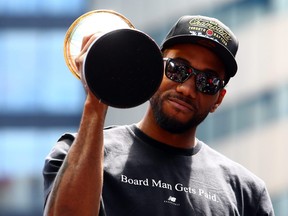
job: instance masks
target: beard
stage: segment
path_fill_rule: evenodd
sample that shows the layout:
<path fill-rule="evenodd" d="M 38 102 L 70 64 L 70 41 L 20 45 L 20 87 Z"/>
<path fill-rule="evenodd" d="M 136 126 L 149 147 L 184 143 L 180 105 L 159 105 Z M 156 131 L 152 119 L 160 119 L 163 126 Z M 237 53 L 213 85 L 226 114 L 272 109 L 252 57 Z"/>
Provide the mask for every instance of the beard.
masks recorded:
<path fill-rule="evenodd" d="M 157 93 L 150 99 L 150 103 L 151 107 L 156 123 L 163 129 L 171 133 L 176 134 L 180 134 L 186 132 L 191 129 L 196 127 L 206 118 L 209 113 L 209 111 L 207 111 L 203 113 L 197 113 L 192 116 L 188 121 L 184 122 L 179 121 L 176 117 L 170 116 L 163 111 L 163 101 L 172 96 L 169 94 L 165 95 L 161 98 L 159 92 L 155 92 Z M 176 97 L 181 100 L 188 102 L 186 103 L 191 103 L 190 100 L 182 96 L 173 96 L 171 97 Z"/>

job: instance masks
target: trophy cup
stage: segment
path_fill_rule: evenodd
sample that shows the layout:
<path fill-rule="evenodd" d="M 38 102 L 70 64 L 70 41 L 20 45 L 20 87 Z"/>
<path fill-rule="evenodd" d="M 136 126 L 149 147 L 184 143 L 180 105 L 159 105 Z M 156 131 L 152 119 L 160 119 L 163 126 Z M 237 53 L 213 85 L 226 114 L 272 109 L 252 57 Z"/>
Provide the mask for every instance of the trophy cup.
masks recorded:
<path fill-rule="evenodd" d="M 158 89 L 163 77 L 163 63 L 162 54 L 158 46 L 152 38 L 143 32 L 136 29 L 130 21 L 122 15 L 112 10 L 95 10 L 84 14 L 75 20 L 69 28 L 65 36 L 64 45 L 64 56 L 66 64 L 73 75 L 82 80 L 96 97 L 104 103 L 110 106 L 118 108 L 128 108 L 137 106 L 148 100 Z M 96 33 L 98 38 L 94 40 L 88 49 L 86 57 L 84 58 L 82 74 L 79 73 L 75 63 L 75 59 L 81 50 L 82 41 L 83 37 Z"/>

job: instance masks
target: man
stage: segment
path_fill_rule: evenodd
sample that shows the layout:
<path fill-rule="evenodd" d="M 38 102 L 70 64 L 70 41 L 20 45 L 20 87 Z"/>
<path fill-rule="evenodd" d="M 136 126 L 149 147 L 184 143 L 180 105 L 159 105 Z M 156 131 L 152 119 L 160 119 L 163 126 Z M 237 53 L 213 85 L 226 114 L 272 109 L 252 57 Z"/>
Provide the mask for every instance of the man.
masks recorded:
<path fill-rule="evenodd" d="M 66 134 L 62 136 L 46 159 L 44 170 L 45 186 L 45 215 L 123 215 L 127 216 L 170 215 L 226 215 L 274 215 L 271 201 L 263 181 L 240 165 L 213 150 L 204 143 L 196 138 L 196 128 L 206 117 L 210 112 L 214 112 L 221 103 L 226 93 L 225 86 L 231 77 L 235 75 L 237 68 L 235 57 L 238 47 L 238 41 L 232 32 L 220 21 L 212 18 L 201 16 L 184 16 L 178 20 L 162 43 L 161 47 L 165 69 L 163 79 L 159 89 L 151 99 L 147 112 L 140 122 L 132 125 L 107 127 L 103 130 L 107 106 L 99 101 L 88 89 L 79 130 L 77 134 Z M 84 41 L 84 46 L 77 60 L 77 64 L 80 69 L 88 47 L 95 38 L 92 36 Z"/>

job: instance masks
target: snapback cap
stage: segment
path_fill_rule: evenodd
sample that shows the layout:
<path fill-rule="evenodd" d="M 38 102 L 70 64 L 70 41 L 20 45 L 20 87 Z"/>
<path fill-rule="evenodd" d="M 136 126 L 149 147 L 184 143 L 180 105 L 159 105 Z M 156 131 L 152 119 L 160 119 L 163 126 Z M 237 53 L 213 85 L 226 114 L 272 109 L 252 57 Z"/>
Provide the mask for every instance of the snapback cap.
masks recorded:
<path fill-rule="evenodd" d="M 236 37 L 230 29 L 224 24 L 217 19 L 204 16 L 196 15 L 198 16 L 184 16 L 179 19 L 174 25 L 169 32 L 166 37 L 163 41 L 160 47 L 162 51 L 176 44 L 191 43 L 200 45 L 206 47 L 217 54 L 223 61 L 226 68 L 225 84 L 227 84 L 230 78 L 236 74 L 238 68 L 235 58 L 238 48 L 239 43 Z"/>

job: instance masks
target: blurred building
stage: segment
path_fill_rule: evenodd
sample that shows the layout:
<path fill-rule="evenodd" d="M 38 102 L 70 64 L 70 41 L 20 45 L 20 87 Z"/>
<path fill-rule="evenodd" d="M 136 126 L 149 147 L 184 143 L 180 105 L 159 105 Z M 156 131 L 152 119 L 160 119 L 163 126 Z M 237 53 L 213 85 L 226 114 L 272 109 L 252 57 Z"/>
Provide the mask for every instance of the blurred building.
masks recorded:
<path fill-rule="evenodd" d="M 285 142 L 285 134 L 288 128 L 288 70 L 286 52 L 288 45 L 285 40 L 288 33 L 288 2 L 284 0 L 204 0 L 185 1 L 155 0 L 135 1 L 131 0 L 115 1 L 84 1 L 78 0 L 44 1 L 32 0 L 23 2 L 19 0 L 9 1 L 0 0 L 0 75 L 0 200 L 0 216 L 35 216 L 42 215 L 43 201 L 42 170 L 44 159 L 60 135 L 67 131 L 77 131 L 84 99 L 84 94 L 80 81 L 73 76 L 65 64 L 63 53 L 64 36 L 71 23 L 82 14 L 93 9 L 113 9 L 125 15 L 139 29 L 149 34 L 159 44 L 176 19 L 185 14 L 199 14 L 213 16 L 223 21 L 233 30 L 241 42 L 237 58 L 239 65 L 238 75 L 229 82 L 227 95 L 222 105 L 216 113 L 210 115 L 198 131 L 198 137 L 219 151 L 250 169 L 265 181 L 272 197 L 276 216 L 288 216 L 288 175 L 284 168 L 288 160 L 286 153 L 288 148 Z M 139 120 L 145 111 L 147 103 L 135 108 L 126 110 L 110 108 L 106 124 L 128 124 Z"/>

